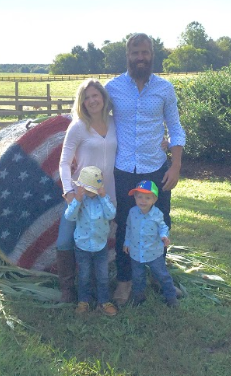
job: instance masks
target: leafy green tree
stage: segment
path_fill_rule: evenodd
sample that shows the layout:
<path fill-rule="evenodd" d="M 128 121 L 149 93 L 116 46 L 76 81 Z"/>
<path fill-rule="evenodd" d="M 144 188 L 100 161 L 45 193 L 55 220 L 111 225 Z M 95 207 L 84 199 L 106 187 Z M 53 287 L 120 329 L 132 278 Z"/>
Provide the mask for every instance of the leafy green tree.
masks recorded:
<path fill-rule="evenodd" d="M 82 46 L 78 45 L 74 47 L 73 48 L 71 52 L 76 58 L 76 69 L 78 74 L 88 74 L 89 72 L 89 63 L 88 54 L 84 49 Z"/>
<path fill-rule="evenodd" d="M 168 58 L 163 61 L 163 68 L 164 72 L 188 72 L 203 71 L 208 67 L 206 65 L 207 61 L 206 50 L 202 49 L 197 49 L 190 45 L 186 46 L 183 46 L 176 49 L 168 56 Z"/>
<path fill-rule="evenodd" d="M 153 72 L 154 72 L 158 73 L 163 72 L 163 63 L 164 59 L 166 59 L 170 53 L 167 49 L 164 48 L 163 42 L 161 42 L 160 38 L 155 39 L 151 37 L 150 38 L 152 39 L 154 51 L 154 59 Z"/>
<path fill-rule="evenodd" d="M 22 66 L 19 71 L 22 73 L 30 73 L 30 68 L 27 66 Z"/>
<path fill-rule="evenodd" d="M 91 42 L 89 43 L 88 43 L 86 52 L 87 52 L 88 61 L 89 67 L 89 73 L 94 73 L 92 74 L 98 73 L 102 73 L 104 69 L 103 58 L 104 60 L 104 53 L 99 49 L 95 48 L 94 44 Z"/>
<path fill-rule="evenodd" d="M 216 42 L 216 44 L 220 50 L 220 53 L 222 57 L 222 66 L 229 66 L 229 65 L 231 62 L 231 38 L 227 36 L 222 36 L 224 37 L 220 37 Z"/>
<path fill-rule="evenodd" d="M 181 46 L 189 45 L 194 47 L 197 49 L 206 49 L 207 45 L 208 37 L 206 33 L 204 27 L 198 22 L 194 21 L 187 25 L 185 32 L 181 33 L 180 43 L 180 47 Z"/>
<path fill-rule="evenodd" d="M 75 56 L 73 54 L 69 53 L 64 53 L 66 54 L 61 54 L 57 55 L 51 66 L 51 73 L 55 75 L 56 74 L 64 75 L 67 74 L 77 74 L 77 70 L 76 66 L 77 64 L 77 60 Z"/>
<path fill-rule="evenodd" d="M 126 71 L 126 45 L 125 41 L 121 41 L 123 42 L 118 42 L 112 43 L 110 42 L 106 44 L 102 47 L 102 50 L 104 54 L 104 60 L 105 72 L 110 73 L 121 73 L 125 71 Z"/>

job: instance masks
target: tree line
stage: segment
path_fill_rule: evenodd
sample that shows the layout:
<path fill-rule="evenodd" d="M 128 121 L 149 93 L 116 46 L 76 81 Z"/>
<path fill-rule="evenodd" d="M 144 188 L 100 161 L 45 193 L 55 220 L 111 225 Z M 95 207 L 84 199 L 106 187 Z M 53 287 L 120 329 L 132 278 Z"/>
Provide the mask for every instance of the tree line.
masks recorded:
<path fill-rule="evenodd" d="M 201 72 L 209 69 L 218 70 L 225 66 L 229 66 L 231 62 L 231 38 L 227 36 L 223 36 L 215 41 L 207 35 L 203 26 L 199 22 L 193 21 L 187 25 L 185 31 L 181 33 L 179 40 L 179 45 L 174 49 L 166 49 L 160 38 L 155 39 L 150 35 L 153 42 L 155 59 L 154 58 L 153 73 L 159 73 L 190 72 Z M 122 41 L 116 42 L 104 41 L 102 48 L 96 48 L 93 42 L 89 42 L 86 49 L 79 45 L 74 46 L 70 53 L 61 53 L 57 55 L 50 66 L 44 65 L 37 66 L 27 65 L 21 65 L 18 71 L 25 73 L 46 73 L 63 75 L 68 74 L 94 74 L 103 73 L 118 74 L 126 71 L 126 43 L 131 34 L 128 34 Z M 0 69 L 3 69 L 1 65 Z"/>
<path fill-rule="evenodd" d="M 207 35 L 204 28 L 199 22 L 192 21 L 181 34 L 178 47 L 175 49 L 166 49 L 159 38 L 155 39 L 150 36 L 153 42 L 155 59 L 154 58 L 153 72 L 160 73 L 204 71 L 210 69 L 217 70 L 230 64 L 231 60 L 231 38 L 226 36 L 221 37 L 215 41 Z M 95 47 L 93 43 L 89 42 L 86 49 L 79 45 L 73 47 L 71 53 L 61 54 L 57 55 L 50 67 L 51 74 L 73 74 L 114 73 L 118 74 L 126 71 L 126 42 L 131 34 L 125 37 L 122 41 L 116 42 L 112 42 L 105 40 L 101 49 Z"/>

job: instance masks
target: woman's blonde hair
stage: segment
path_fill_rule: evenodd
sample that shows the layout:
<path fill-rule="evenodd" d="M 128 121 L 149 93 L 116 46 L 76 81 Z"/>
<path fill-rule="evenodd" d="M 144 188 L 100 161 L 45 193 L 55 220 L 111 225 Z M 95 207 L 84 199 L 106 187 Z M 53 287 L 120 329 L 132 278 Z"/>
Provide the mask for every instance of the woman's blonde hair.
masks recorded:
<path fill-rule="evenodd" d="M 90 128 L 90 122 L 91 118 L 84 104 L 84 101 L 86 97 L 86 90 L 91 86 L 98 90 L 101 94 L 103 98 L 104 105 L 102 111 L 102 117 L 104 122 L 107 123 L 108 119 L 108 115 L 110 111 L 110 104 L 109 97 L 106 90 L 98 80 L 92 78 L 85 80 L 79 87 L 76 96 L 72 109 L 72 111 L 73 117 L 77 117 L 83 121 L 86 125 L 89 130 Z"/>

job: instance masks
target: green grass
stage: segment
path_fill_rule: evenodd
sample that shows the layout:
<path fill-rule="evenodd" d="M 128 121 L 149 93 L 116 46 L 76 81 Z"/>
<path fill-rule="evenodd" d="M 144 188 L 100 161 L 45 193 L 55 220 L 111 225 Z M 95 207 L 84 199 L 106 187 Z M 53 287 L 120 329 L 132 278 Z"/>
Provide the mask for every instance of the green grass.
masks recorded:
<path fill-rule="evenodd" d="M 172 196 L 172 212 L 173 226 L 171 234 L 172 251 L 169 252 L 168 263 L 175 282 L 186 293 L 178 309 L 169 309 L 163 302 L 161 295 L 153 292 L 149 278 L 147 292 L 148 300 L 140 307 L 132 308 L 130 304 L 120 310 L 117 316 L 112 318 L 105 317 L 94 311 L 85 317 L 76 317 L 73 305 L 56 305 L 34 299 L 20 291 L 14 296 L 7 293 L 0 295 L 0 376 L 81 376 L 85 375 L 126 376 L 230 376 L 231 344 L 231 261 L 230 257 L 231 245 L 231 181 L 213 179 L 207 180 L 181 179 Z M 12 278 L 13 272 L 8 273 L 0 271 L 0 275 L 9 282 Z M 206 279 L 208 275 L 222 277 L 223 281 Z M 53 288 L 57 289 L 56 278 L 53 282 Z M 113 288 L 116 282 L 112 279 L 111 284 Z M 112 274 L 115 266 L 111 265 Z"/>

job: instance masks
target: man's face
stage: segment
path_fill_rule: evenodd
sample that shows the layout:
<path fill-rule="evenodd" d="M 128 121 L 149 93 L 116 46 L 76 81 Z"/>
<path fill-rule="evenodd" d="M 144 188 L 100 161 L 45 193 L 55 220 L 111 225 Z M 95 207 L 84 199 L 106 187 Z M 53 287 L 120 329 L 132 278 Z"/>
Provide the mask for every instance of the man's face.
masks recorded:
<path fill-rule="evenodd" d="M 146 81 L 152 72 L 153 60 L 152 52 L 151 52 L 149 43 L 147 41 L 143 41 L 137 45 L 131 44 L 127 53 L 127 59 L 128 69 L 131 76 L 135 79 L 142 79 Z"/>

